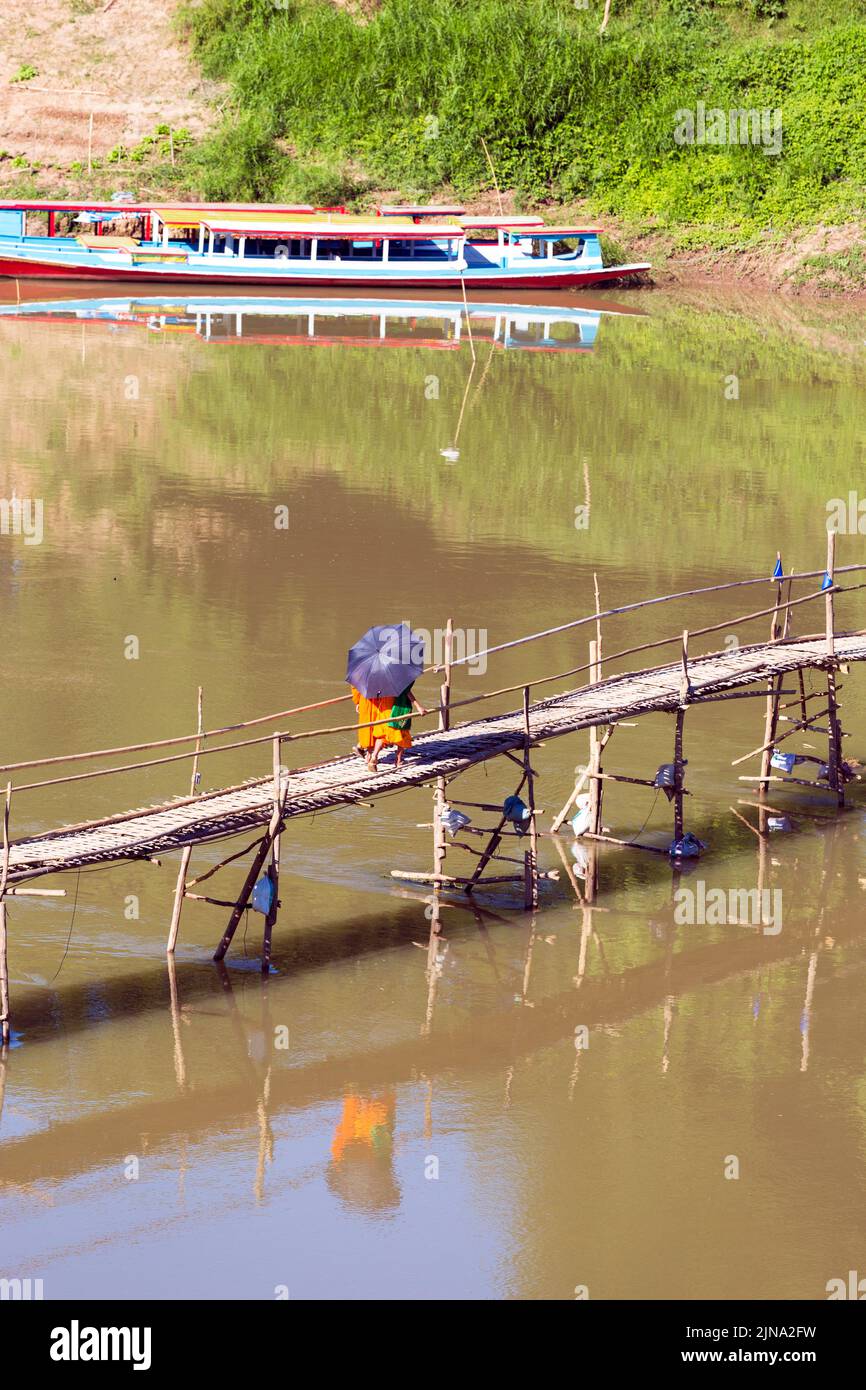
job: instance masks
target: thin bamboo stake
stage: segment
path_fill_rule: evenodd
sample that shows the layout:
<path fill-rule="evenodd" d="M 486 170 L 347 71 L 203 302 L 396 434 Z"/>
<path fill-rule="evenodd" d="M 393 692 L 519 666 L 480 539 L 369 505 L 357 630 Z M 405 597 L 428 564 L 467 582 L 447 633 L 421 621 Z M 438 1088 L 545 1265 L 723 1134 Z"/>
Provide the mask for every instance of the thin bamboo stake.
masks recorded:
<path fill-rule="evenodd" d="M 447 779 L 441 777 L 436 780 L 434 795 L 433 818 L 433 872 L 436 877 L 443 876 L 447 850 L 446 839 L 442 819 L 446 802 Z M 450 729 L 451 666 L 453 653 L 453 619 L 449 616 L 446 622 L 444 644 L 444 680 L 440 688 L 440 702 L 438 724 L 440 733 Z M 428 968 L 431 972 L 435 967 L 441 924 L 437 892 L 434 887 L 434 902 L 431 917 L 431 929 L 428 944 Z"/>
<path fill-rule="evenodd" d="M 9 868 L 9 826 L 12 786 L 10 781 L 6 788 L 3 818 L 3 845 L 2 868 L 0 868 L 0 1040 L 4 1049 L 8 1046 L 10 1038 L 10 1006 L 8 964 L 7 915 L 5 899 Z"/>
<path fill-rule="evenodd" d="M 498 201 L 500 215 L 504 215 L 503 203 L 495 168 L 486 142 L 483 136 L 479 136 L 480 140 L 484 150 L 494 183 Z"/>
<path fill-rule="evenodd" d="M 192 852 L 192 845 L 186 845 L 182 851 L 177 880 L 167 945 L 167 954 L 171 956 L 175 952 L 186 883 L 186 879 Z M 197 790 L 198 780 L 198 756 L 201 746 L 201 734 L 203 727 L 203 689 L 199 685 L 197 695 L 197 724 L 199 735 L 196 745 L 193 759 L 190 783 L 190 797 L 194 796 Z"/>

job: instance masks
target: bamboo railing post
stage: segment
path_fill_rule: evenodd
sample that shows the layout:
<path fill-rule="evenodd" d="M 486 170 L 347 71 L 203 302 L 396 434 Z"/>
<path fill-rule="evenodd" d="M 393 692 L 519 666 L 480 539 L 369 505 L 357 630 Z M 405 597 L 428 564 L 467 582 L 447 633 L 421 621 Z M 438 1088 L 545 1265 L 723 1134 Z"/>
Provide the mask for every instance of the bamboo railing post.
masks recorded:
<path fill-rule="evenodd" d="M 838 704 L 836 679 L 834 586 L 835 582 L 835 553 L 836 531 L 828 531 L 827 542 L 827 565 L 826 574 L 830 582 L 825 598 L 825 611 L 827 652 L 830 659 L 827 672 L 828 731 L 828 756 L 827 765 L 829 786 L 836 794 L 838 807 L 842 808 L 845 804 L 844 777 L 842 766 L 842 736 L 838 713 Z"/>
<path fill-rule="evenodd" d="M 436 941 L 440 928 L 440 917 L 438 895 L 440 886 L 434 879 L 443 877 L 447 850 L 442 818 L 443 811 L 446 801 L 446 779 L 441 777 L 436 780 L 434 795 L 433 822 L 433 837 L 434 911 L 431 921 L 431 931 L 428 956 L 431 964 L 435 964 Z M 440 689 L 439 732 L 446 732 L 450 727 L 450 712 L 453 642 L 453 621 L 450 616 L 446 623 L 444 643 L 444 679 Z"/>
<path fill-rule="evenodd" d="M 10 1038 L 10 1006 L 9 987 L 6 896 L 6 888 L 8 879 L 10 846 L 9 837 L 9 826 L 12 786 L 9 781 L 6 788 L 3 816 L 3 844 L 2 867 L 0 871 L 0 1039 L 3 1049 L 7 1048 Z"/>
<path fill-rule="evenodd" d="M 531 748 L 530 725 L 530 686 L 525 686 L 523 693 L 524 744 L 524 767 L 528 790 L 530 847 L 524 856 L 524 907 L 535 910 L 539 904 L 538 879 L 538 838 L 536 820 L 534 784 L 534 774 L 530 760 Z"/>
<path fill-rule="evenodd" d="M 186 888 L 186 880 L 192 853 L 192 846 L 188 845 L 182 850 L 167 944 L 167 954 L 172 955 L 175 951 L 183 902 Z M 198 774 L 198 755 L 201 749 L 203 725 L 203 689 L 199 685 L 197 699 L 197 714 L 198 736 L 195 746 L 195 755 L 193 759 L 190 786 L 190 796 L 194 796 L 197 790 Z"/>
<path fill-rule="evenodd" d="M 771 676 L 767 682 L 767 698 L 765 714 L 765 723 L 760 774 L 762 779 L 758 785 L 759 797 L 766 797 L 769 789 L 769 779 L 773 747 L 777 729 L 780 697 L 778 693 L 781 689 L 781 677 Z M 778 620 L 783 588 L 783 579 L 777 582 L 776 603 L 770 623 L 770 643 L 776 643 L 781 635 Z M 791 609 L 785 607 L 786 623 Z M 781 554 L 777 551 L 777 564 L 781 563 Z M 789 580 L 788 598 L 790 598 L 791 584 Z"/>
<path fill-rule="evenodd" d="M 598 728 L 594 725 L 590 730 L 589 775 L 590 782 L 589 797 L 589 831 L 596 835 L 601 833 L 603 786 L 600 776 L 601 770 L 601 744 Z M 589 643 L 590 663 L 590 684 L 596 684 L 600 678 L 600 671 L 598 641 L 594 640 Z"/>
<path fill-rule="evenodd" d="M 279 904 L 279 877 L 281 836 L 280 831 L 282 800 L 281 771 L 281 740 L 278 733 L 273 740 L 273 773 L 274 781 L 272 823 L 274 830 L 271 842 L 271 861 L 268 873 L 272 886 L 273 896 L 271 906 L 264 922 L 261 970 L 264 975 L 269 974 L 271 951 L 272 931 L 276 922 Z"/>
<path fill-rule="evenodd" d="M 832 657 L 835 653 L 834 612 L 834 597 L 835 551 L 836 531 L 828 531 L 827 538 L 827 565 L 826 574 L 830 581 L 830 587 L 826 590 L 825 601 L 825 608 L 827 647 L 828 655 Z"/>
<path fill-rule="evenodd" d="M 689 635 L 688 630 L 683 630 L 681 650 L 682 672 L 680 692 L 680 703 L 675 716 L 674 763 L 674 843 L 678 844 L 682 840 L 684 832 L 684 775 L 683 742 L 684 721 L 689 692 L 691 688 L 688 671 L 688 649 Z"/>

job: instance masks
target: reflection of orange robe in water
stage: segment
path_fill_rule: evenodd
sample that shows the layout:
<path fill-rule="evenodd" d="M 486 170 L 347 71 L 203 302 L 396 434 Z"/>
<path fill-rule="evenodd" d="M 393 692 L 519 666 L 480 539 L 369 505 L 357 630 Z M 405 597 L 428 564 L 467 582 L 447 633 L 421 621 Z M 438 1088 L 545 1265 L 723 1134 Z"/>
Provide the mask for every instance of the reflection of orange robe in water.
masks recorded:
<path fill-rule="evenodd" d="M 359 725 L 371 725 L 358 730 L 358 745 L 363 749 L 371 749 L 376 739 L 383 738 L 387 744 L 405 748 L 411 747 L 411 733 L 408 729 L 400 730 L 390 727 L 388 721 L 394 702 L 394 696 L 380 696 L 374 699 L 363 696 L 356 688 L 352 687 L 352 698 L 357 708 Z M 373 720 L 381 722 L 372 724 Z"/>
<path fill-rule="evenodd" d="M 334 1135 L 331 1148 L 333 1160 L 338 1164 L 351 1144 L 360 1142 L 375 1150 L 389 1144 L 395 1118 L 395 1102 L 393 1096 L 377 1097 L 366 1097 L 350 1094 L 344 1098 L 342 1116 Z"/>

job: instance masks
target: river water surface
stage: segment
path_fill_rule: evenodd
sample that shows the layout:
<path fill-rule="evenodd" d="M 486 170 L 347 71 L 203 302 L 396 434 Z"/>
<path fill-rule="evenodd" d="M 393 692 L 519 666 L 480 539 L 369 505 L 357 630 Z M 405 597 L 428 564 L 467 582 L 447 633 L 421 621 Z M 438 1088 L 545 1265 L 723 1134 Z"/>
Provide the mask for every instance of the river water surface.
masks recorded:
<path fill-rule="evenodd" d="M 0 1276 L 42 1280 L 45 1298 L 823 1298 L 828 1280 L 866 1269 L 866 872 L 862 794 L 854 782 L 842 815 L 826 791 L 773 786 L 774 826 L 762 842 L 739 756 L 762 743 L 764 700 L 742 699 L 689 713 L 687 825 L 709 848 L 681 885 L 780 891 L 777 923 L 682 924 L 666 857 L 605 846 L 595 907 L 585 909 L 553 839 L 541 841 L 541 867 L 560 870 L 533 918 L 514 885 L 444 909 L 437 968 L 428 975 L 425 890 L 395 883 L 390 869 L 429 870 L 431 795 L 426 789 L 291 824 L 283 840 L 282 904 L 269 979 L 258 970 L 262 917 L 249 914 L 221 971 L 210 962 L 228 910 L 188 901 L 172 976 L 164 952 L 177 863 L 123 865 L 44 880 L 67 897 L 9 903 L 13 1044 L 0 1064 Z M 99 303 L 0 315 L 1 497 L 41 503 L 41 533 L 0 535 L 3 641 L 2 762 L 146 741 L 194 729 L 199 684 L 207 728 L 342 694 L 346 647 L 372 623 L 406 618 L 436 639 L 450 615 L 469 653 L 592 612 L 596 573 L 603 607 L 752 576 L 825 564 L 827 504 L 863 484 L 863 325 L 849 309 L 644 292 L 564 302 L 581 317 L 475 312 L 472 326 L 423 305 L 333 307 Z M 13 837 L 189 793 L 189 765 L 184 763 L 12 795 Z M 770 583 L 655 608 L 607 624 L 607 651 L 732 619 L 730 629 L 693 642 L 693 652 L 766 637 L 770 620 L 733 621 L 773 602 Z M 455 700 L 581 665 L 591 630 L 582 628 L 470 663 L 455 677 Z M 607 783 L 604 820 L 614 836 L 667 846 L 673 822 L 666 798 L 638 785 Z M 647 779 L 673 755 L 672 719 L 658 714 L 616 732 L 605 769 Z M 588 739 L 575 734 L 534 753 L 545 826 L 565 800 Z M 202 759 L 202 790 L 269 772 L 270 746 Z M 856 666 L 841 684 L 847 755 L 866 759 L 866 681 Z M 501 759 L 462 778 L 454 796 L 499 804 L 520 775 Z M 294 766 L 347 750 L 345 735 L 300 744 Z M 866 626 L 866 605 L 857 591 L 837 601 L 842 626 Z M 245 871 L 235 864 L 198 891 L 231 899 Z M 824 604 L 793 609 L 795 632 L 820 630 Z M 837 563 L 863 562 L 863 538 L 841 535 Z M 191 873 L 201 873 L 229 850 L 195 850 Z M 305 718 L 307 727 L 346 722 L 340 706 Z M 75 771 L 64 766 L 14 774 L 17 784 Z M 562 831 L 565 864 L 579 869 L 580 848 Z M 824 757 L 825 736 L 785 744 Z M 448 871 L 466 873 L 467 853 L 450 849 Z"/>

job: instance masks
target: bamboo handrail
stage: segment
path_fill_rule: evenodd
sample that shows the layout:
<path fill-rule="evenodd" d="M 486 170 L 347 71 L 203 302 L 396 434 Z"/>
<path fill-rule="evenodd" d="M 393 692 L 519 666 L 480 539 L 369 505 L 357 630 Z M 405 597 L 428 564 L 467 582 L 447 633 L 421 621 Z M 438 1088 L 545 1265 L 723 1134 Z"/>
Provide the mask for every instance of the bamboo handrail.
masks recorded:
<path fill-rule="evenodd" d="M 451 664 L 455 666 L 545 637 L 555 635 L 612 616 L 617 616 L 651 606 L 688 597 L 698 596 L 761 583 L 774 582 L 766 576 L 728 582 L 656 597 L 603 611 L 597 612 L 552 628 L 473 653 L 465 657 L 453 660 Z M 785 576 L 786 581 L 800 579 L 822 577 L 826 570 L 799 572 Z M 866 564 L 835 566 L 835 574 L 866 569 Z M 435 671 L 443 669 L 440 665 L 428 669 Z"/>
<path fill-rule="evenodd" d="M 284 718 L 345 702 L 352 696 L 348 693 L 295 707 L 204 731 L 198 730 L 194 733 L 110 748 L 25 760 L 8 764 L 0 764 L 0 773 L 115 756 L 194 742 L 198 737 L 207 740 Z M 600 620 L 683 598 L 724 591 L 734 588 L 769 582 L 766 575 L 659 596 L 588 615 L 561 625 L 519 638 L 451 661 L 452 667 L 563 632 Z M 785 578 L 794 580 L 822 576 L 825 570 L 792 573 Z M 866 570 L 865 563 L 836 567 L 835 574 Z M 422 674 L 438 673 L 445 669 L 440 663 L 426 666 Z M 589 668 L 582 667 L 562 674 L 572 674 Z M 732 618 L 729 622 L 745 621 L 747 618 Z M 108 771 L 127 771 L 128 766 Z M 728 624 L 722 624 L 717 628 L 702 631 L 718 630 Z M 628 654 L 638 651 L 643 648 L 632 648 Z M 509 692 L 523 687 L 509 687 Z M 225 746 L 245 746 L 241 743 Z M 792 603 L 806 601 L 799 598 Z M 839 592 L 849 591 L 837 587 Z"/>
<path fill-rule="evenodd" d="M 382 716 L 370 721 L 295 732 L 286 731 L 214 747 L 188 750 L 161 758 L 24 784 L 18 784 L 12 789 L 16 791 L 32 790 L 163 765 L 197 756 L 206 756 L 270 742 L 277 736 L 283 742 L 293 742 L 309 738 L 323 737 L 374 727 L 383 722 Z M 692 631 L 691 637 L 703 636 L 746 622 L 826 596 L 829 590 L 819 590 L 796 599 L 790 599 L 765 609 L 728 618 L 722 622 Z M 642 644 L 602 656 L 601 661 L 605 663 L 644 651 L 651 650 L 682 641 L 682 632 L 669 637 Z M 0 771 L 92 758 L 126 750 L 119 749 L 86 753 L 0 766 Z M 448 702 L 450 710 L 492 699 L 524 689 L 528 682 L 523 681 L 515 685 Z M 592 663 L 585 663 L 576 667 L 532 680 L 530 686 L 548 683 L 591 670 Z M 131 746 L 132 751 L 168 746 L 187 740 L 185 735 L 178 738 Z M 324 707 L 352 697 L 347 695 L 296 708 L 295 712 Z M 225 726 L 225 730 L 239 729 L 266 722 L 274 716 L 263 716 L 244 724 Z M 736 581 L 729 584 L 693 591 L 695 593 L 708 592 L 760 581 Z M 844 587 L 833 584 L 833 592 L 846 593 L 866 588 L 865 584 Z M 687 596 L 685 594 L 644 601 L 628 608 L 635 609 L 672 597 Z M 435 706 L 427 711 L 427 716 L 413 716 L 417 719 L 438 715 L 443 707 Z M 589 618 L 578 620 L 570 627 L 609 615 L 593 613 Z M 218 736 L 220 730 L 209 733 L 198 733 L 192 738 L 203 739 Z M 809 640 L 807 636 L 781 640 L 777 645 Z M 866 565 L 843 567 L 847 570 L 864 570 Z M 722 655 L 721 651 L 704 653 L 704 657 Z M 549 634 L 537 634 L 517 642 L 535 640 L 535 636 Z M 317 763 L 302 771 L 322 765 Z M 441 668 L 425 668 L 432 671 Z M 627 611 L 623 609 L 609 612 Z"/>

